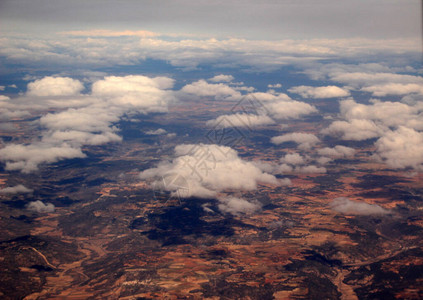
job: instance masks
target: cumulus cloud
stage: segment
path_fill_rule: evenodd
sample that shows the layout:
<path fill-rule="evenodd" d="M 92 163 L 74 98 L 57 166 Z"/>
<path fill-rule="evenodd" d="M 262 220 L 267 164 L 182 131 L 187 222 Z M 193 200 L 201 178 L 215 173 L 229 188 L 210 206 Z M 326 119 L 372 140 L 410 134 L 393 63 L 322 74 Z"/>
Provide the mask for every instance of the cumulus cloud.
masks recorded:
<path fill-rule="evenodd" d="M 83 86 L 79 81 L 65 77 L 48 77 L 29 83 L 27 94 L 13 103 L 0 104 L 0 118 L 16 117 L 16 114 L 12 114 L 13 110 L 19 111 L 21 116 L 26 116 L 28 112 L 20 109 L 25 108 L 35 110 L 60 110 L 45 114 L 39 119 L 39 123 L 42 127 L 41 139 L 26 145 L 9 144 L 0 150 L 0 160 L 6 163 L 6 170 L 20 170 L 27 173 L 37 170 L 39 165 L 45 163 L 53 163 L 64 159 L 86 157 L 82 150 L 83 145 L 99 145 L 112 142 L 119 142 L 123 139 L 117 134 L 118 130 L 115 125 L 123 115 L 137 113 L 166 112 L 169 103 L 174 100 L 173 92 L 169 90 L 173 85 L 173 79 L 165 77 L 151 77 L 130 75 L 125 77 L 110 76 L 93 83 L 91 94 L 80 95 Z"/>
<path fill-rule="evenodd" d="M 282 84 L 278 83 L 276 84 L 268 84 L 268 86 L 266 87 L 271 88 L 281 88 L 282 86 Z"/>
<path fill-rule="evenodd" d="M 147 113 L 150 112 L 167 112 L 167 107 L 170 102 L 174 100 L 173 94 L 166 90 L 173 87 L 174 80 L 166 77 L 160 77 L 150 78 L 146 76 L 136 75 L 123 76 L 125 77 L 110 76 L 96 82 L 92 85 L 92 95 L 96 96 L 108 101 L 109 104 L 115 105 L 118 107 L 128 109 L 135 109 L 139 112 Z"/>
<path fill-rule="evenodd" d="M 383 215 L 391 213 L 389 210 L 385 209 L 378 205 L 374 204 L 370 204 L 363 202 L 353 201 L 346 197 L 338 197 L 333 200 L 329 205 L 333 210 L 339 212 L 343 214 L 356 215 Z"/>
<path fill-rule="evenodd" d="M 386 83 L 388 84 L 374 85 L 362 88 L 361 91 L 371 92 L 373 96 L 380 97 L 384 97 L 390 95 L 405 95 L 413 93 L 423 94 L 423 83 L 418 84 L 410 83 L 406 84 L 396 83 Z"/>
<path fill-rule="evenodd" d="M 237 113 L 237 114 L 228 115 L 224 115 L 220 116 L 215 119 L 207 121 L 206 125 L 213 127 L 225 128 L 236 127 L 243 127 L 252 128 L 264 125 L 274 124 L 275 122 L 270 117 L 266 115 L 262 115 L 248 114 Z"/>
<path fill-rule="evenodd" d="M 220 203 L 218 205 L 219 210 L 223 212 L 229 213 L 234 215 L 247 214 L 251 214 L 261 210 L 262 204 L 257 201 L 251 201 L 251 202 L 241 198 L 235 197 L 223 197 L 225 198 L 220 198 L 218 199 Z"/>
<path fill-rule="evenodd" d="M 254 107 L 254 114 L 267 115 L 276 120 L 282 120 L 297 119 L 317 112 L 317 109 L 313 106 L 304 102 L 293 100 L 287 95 L 283 93 L 257 92 L 253 93 L 250 93 L 244 96 L 239 106 L 244 108 L 250 106 Z"/>
<path fill-rule="evenodd" d="M 279 160 L 283 163 L 284 163 L 292 165 L 301 165 L 305 163 L 306 161 L 304 157 L 297 153 L 288 153 L 283 157 Z"/>
<path fill-rule="evenodd" d="M 50 213 L 55 211 L 55 207 L 54 205 L 50 203 L 44 204 L 42 201 L 38 200 L 36 201 L 31 202 L 27 205 L 27 209 L 38 213 Z"/>
<path fill-rule="evenodd" d="M 410 167 L 422 171 L 423 169 L 423 133 L 416 131 L 413 129 L 401 126 L 396 130 L 387 132 L 375 143 L 377 154 L 376 156 L 382 160 L 389 166 L 395 168 L 405 168 Z"/>
<path fill-rule="evenodd" d="M 301 97 L 306 98 L 332 98 L 345 97 L 350 95 L 349 91 L 345 89 L 337 87 L 338 86 L 328 86 L 318 87 L 306 86 L 302 85 L 304 86 L 299 86 L 288 89 L 289 92 L 299 94 Z"/>
<path fill-rule="evenodd" d="M 298 144 L 300 149 L 309 149 L 316 144 L 320 142 L 320 141 L 314 134 L 304 133 L 300 133 L 294 132 L 296 133 L 290 133 L 279 136 L 278 136 L 271 138 L 271 142 L 277 145 L 281 144 L 285 142 L 294 142 Z"/>
<path fill-rule="evenodd" d="M 221 75 L 217 75 L 209 79 L 209 81 L 214 82 L 231 82 L 235 79 L 234 78 L 232 75 L 228 75 L 220 74 Z"/>
<path fill-rule="evenodd" d="M 201 97 L 213 97 L 217 100 L 239 100 L 241 97 L 241 93 L 232 87 L 226 84 L 221 83 L 213 84 L 209 83 L 204 80 L 200 80 L 184 86 L 181 90 L 184 93 Z"/>
<path fill-rule="evenodd" d="M 340 101 L 340 115 L 347 121 L 334 121 L 329 127 L 322 130 L 323 134 L 333 135 L 345 140 L 362 140 L 379 137 L 381 136 L 391 128 L 396 128 L 403 126 L 419 130 L 423 130 L 423 117 L 422 106 L 418 101 L 409 105 L 405 103 L 387 101 L 383 102 L 378 100 L 371 100 L 370 105 L 360 104 L 351 99 Z"/>
<path fill-rule="evenodd" d="M 309 164 L 311 160 L 311 158 L 307 156 L 303 156 L 298 153 L 289 153 L 280 159 L 281 164 L 276 168 L 277 172 L 282 173 L 292 173 L 290 172 L 297 173 L 325 173 L 327 172 L 326 168 L 313 165 Z"/>
<path fill-rule="evenodd" d="M 32 193 L 33 191 L 33 190 L 28 188 L 23 185 L 20 184 L 12 187 L 8 187 L 1 189 L 0 190 L 0 194 L 15 194 L 28 193 Z"/>
<path fill-rule="evenodd" d="M 272 117 L 279 120 L 296 119 L 317 112 L 317 109 L 313 106 L 307 103 L 302 102 L 293 100 L 287 101 L 279 101 L 267 103 L 265 104 L 267 109 Z"/>
<path fill-rule="evenodd" d="M 313 165 L 309 165 L 307 166 L 303 166 L 297 167 L 295 168 L 295 172 L 302 173 L 320 173 L 322 174 L 327 172 L 327 169 L 324 167 L 320 167 Z"/>
<path fill-rule="evenodd" d="M 38 165 L 44 163 L 53 163 L 63 159 L 74 158 L 82 158 L 86 156 L 79 148 L 72 148 L 71 146 L 64 144 L 60 146 L 55 146 L 48 144 L 37 143 L 28 145 L 12 144 L 8 145 L 0 150 L 0 159 L 6 162 L 5 170 L 20 170 L 24 173 L 29 173 L 38 169 Z"/>
<path fill-rule="evenodd" d="M 161 128 L 158 128 L 160 129 L 146 131 L 145 133 L 148 135 L 162 135 L 167 133 L 167 131 Z"/>
<path fill-rule="evenodd" d="M 327 147 L 320 149 L 318 149 L 318 154 L 322 155 L 323 156 L 328 156 L 336 158 L 342 158 L 349 157 L 354 155 L 356 151 L 352 148 L 343 146 L 342 145 L 338 145 L 332 148 Z"/>
<path fill-rule="evenodd" d="M 257 185 L 261 182 L 275 185 L 279 185 L 278 181 L 274 176 L 263 171 L 251 162 L 245 161 L 239 157 L 236 151 L 228 147 L 215 145 L 199 144 L 184 144 L 175 147 L 175 155 L 172 161 L 163 161 L 157 167 L 143 171 L 140 175 L 140 179 L 152 179 L 154 184 L 158 184 L 162 178 L 170 174 L 177 174 L 183 178 L 187 183 L 189 188 L 184 191 L 185 198 L 193 196 L 204 198 L 215 198 L 219 192 L 231 190 L 245 190 L 249 191 L 257 189 Z M 162 188 L 174 193 L 178 193 L 178 187 L 170 186 L 165 186 Z"/>
<path fill-rule="evenodd" d="M 324 134 L 335 136 L 344 140 L 354 140 L 359 141 L 373 138 L 378 137 L 383 134 L 384 130 L 371 121 L 367 120 L 354 119 L 350 121 L 336 121 L 332 123 L 329 127 L 322 130 L 321 133 Z"/>
<path fill-rule="evenodd" d="M 343 83 L 358 88 L 368 86 L 374 86 L 388 84 L 392 83 L 399 84 L 423 84 L 423 78 L 419 76 L 392 73 L 384 72 L 349 72 L 345 70 L 339 69 L 341 70 L 331 70 L 329 74 L 330 79 L 334 81 Z"/>
<path fill-rule="evenodd" d="M 48 76 L 30 83 L 28 84 L 27 91 L 28 96 L 36 96 L 40 97 L 51 96 L 67 96 L 76 95 L 80 93 L 84 88 L 84 87 L 80 81 L 71 78 L 65 77 L 50 77 Z"/>

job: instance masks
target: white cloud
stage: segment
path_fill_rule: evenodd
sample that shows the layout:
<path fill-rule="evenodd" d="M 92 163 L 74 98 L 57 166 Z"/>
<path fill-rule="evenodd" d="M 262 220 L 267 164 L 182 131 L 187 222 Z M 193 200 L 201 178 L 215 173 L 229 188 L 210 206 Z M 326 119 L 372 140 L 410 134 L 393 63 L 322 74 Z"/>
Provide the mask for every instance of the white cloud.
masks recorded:
<path fill-rule="evenodd" d="M 230 190 L 255 190 L 260 182 L 276 185 L 280 185 L 278 181 L 273 175 L 264 172 L 251 162 L 245 161 L 239 157 L 236 151 L 228 147 L 215 145 L 193 144 L 187 145 L 183 144 L 175 147 L 175 157 L 170 161 L 163 161 L 157 167 L 143 171 L 140 175 L 140 179 L 154 179 L 153 184 L 159 184 L 162 177 L 167 176 L 167 174 L 177 174 L 183 178 L 188 184 L 189 188 L 183 193 L 187 197 L 195 196 L 205 198 L 215 198 L 219 192 Z M 178 193 L 178 188 L 166 186 L 162 188 L 171 192 Z"/>
<path fill-rule="evenodd" d="M 257 201 L 253 201 L 251 202 L 241 198 L 235 197 L 220 197 L 218 207 L 220 211 L 228 213 L 235 215 L 246 214 L 251 214 L 261 210 L 262 204 Z"/>
<path fill-rule="evenodd" d="M 388 131 L 375 143 L 377 156 L 385 162 L 389 166 L 395 168 L 404 168 L 411 167 L 417 170 L 423 171 L 423 133 L 416 131 L 413 129 L 401 126 L 396 131 Z"/>
<path fill-rule="evenodd" d="M 52 114 L 52 113 L 47 114 L 40 119 L 40 124 L 45 127 L 51 130 L 75 130 L 91 132 L 107 131 L 112 122 L 117 122 L 120 118 L 113 112 L 102 108 L 98 109 L 97 107 L 85 107 L 87 108 L 74 109 L 72 108 L 62 112 Z"/>
<path fill-rule="evenodd" d="M 80 81 L 71 78 L 65 77 L 48 77 L 29 83 L 27 89 L 27 95 L 32 96 L 42 97 L 47 96 L 70 96 L 79 94 L 84 88 L 84 87 Z"/>
<path fill-rule="evenodd" d="M 241 93 L 232 87 L 222 83 L 212 84 L 209 83 L 204 80 L 200 80 L 184 86 L 181 91 L 185 93 L 201 97 L 213 97 L 217 100 L 239 100 L 241 97 Z"/>
<path fill-rule="evenodd" d="M 320 142 L 320 141 L 314 134 L 304 133 L 300 133 L 294 132 L 296 133 L 290 133 L 279 136 L 273 137 L 271 140 L 271 142 L 277 145 L 281 144 L 285 142 L 291 142 L 291 141 L 296 143 L 299 144 L 299 148 L 304 149 L 309 149 L 316 144 Z"/>
<path fill-rule="evenodd" d="M 82 145 L 100 145 L 113 142 L 121 142 L 122 138 L 113 132 L 109 131 L 105 131 L 100 133 L 95 133 L 73 130 L 66 130 L 62 131 L 58 130 L 56 131 L 50 131 L 44 134 L 42 138 L 42 142 L 48 144 L 52 144 L 52 145 L 63 142 L 67 142 L 75 147 L 79 147 Z"/>
<path fill-rule="evenodd" d="M 418 84 L 412 83 L 405 84 L 399 83 L 390 83 L 378 85 L 373 85 L 365 87 L 360 90 L 364 91 L 371 92 L 373 96 L 380 97 L 384 97 L 390 95 L 405 95 L 413 93 L 423 94 L 423 82 Z"/>
<path fill-rule="evenodd" d="M 37 143 L 28 145 L 12 144 L 6 145 L 4 148 L 0 149 L 0 159 L 6 163 L 6 170 L 20 170 L 24 173 L 29 173 L 38 169 L 38 165 L 44 163 L 53 163 L 63 159 L 74 158 L 82 158 L 86 155 L 78 148 L 72 148 L 71 146 L 64 144 L 60 146 L 56 146 L 48 144 Z"/>
<path fill-rule="evenodd" d="M 234 78 L 232 75 L 228 75 L 220 74 L 221 75 L 217 75 L 209 79 L 209 81 L 216 82 L 231 82 L 235 79 Z"/>
<path fill-rule="evenodd" d="M 304 157 L 297 153 L 289 153 L 280 159 L 280 162 L 292 165 L 300 165 L 305 164 L 306 161 Z"/>
<path fill-rule="evenodd" d="M 42 213 L 50 213 L 55 211 L 55 207 L 54 205 L 50 203 L 44 204 L 42 201 L 38 200 L 36 201 L 31 202 L 27 205 L 27 209 L 35 212 Z"/>
<path fill-rule="evenodd" d="M 332 71 L 329 76 L 331 80 L 339 82 L 353 86 L 357 88 L 365 86 L 370 86 L 387 84 L 391 83 L 402 84 L 423 84 L 423 78 L 419 76 L 408 75 L 383 72 L 349 72 L 342 70 L 336 71 Z"/>
<path fill-rule="evenodd" d="M 237 114 L 228 115 L 224 115 L 220 116 L 215 119 L 207 121 L 206 125 L 213 127 L 225 128 L 236 127 L 243 127 L 252 128 L 265 125 L 273 124 L 275 123 L 270 117 L 266 115 L 262 115 L 248 114 L 237 113 Z"/>
<path fill-rule="evenodd" d="M 356 150 L 352 148 L 343 146 L 342 145 L 338 145 L 332 148 L 327 147 L 320 149 L 318 149 L 318 154 L 324 156 L 328 156 L 336 158 L 343 158 L 347 157 L 354 156 Z"/>
<path fill-rule="evenodd" d="M 271 116 L 276 119 L 282 120 L 291 119 L 296 119 L 317 112 L 317 109 L 313 106 L 307 103 L 302 102 L 298 101 L 291 100 L 289 101 L 281 101 L 265 103 L 266 108 Z"/>
<path fill-rule="evenodd" d="M 332 123 L 329 127 L 322 130 L 321 133 L 324 134 L 335 136 L 344 140 L 354 140 L 359 141 L 373 138 L 378 137 L 384 133 L 384 129 L 376 125 L 373 121 L 357 119 L 354 119 L 350 121 L 336 121 Z"/>
<path fill-rule="evenodd" d="M 0 190 L 0 194 L 12 194 L 27 193 L 31 193 L 34 191 L 31 189 L 27 188 L 23 185 L 20 184 L 12 187 L 8 187 L 1 189 Z"/>
<path fill-rule="evenodd" d="M 340 101 L 340 107 L 341 115 L 347 121 L 335 121 L 321 133 L 340 137 L 345 140 L 363 140 L 382 136 L 390 127 L 398 128 L 398 126 L 404 126 L 419 130 L 423 130 L 423 105 L 419 102 L 415 102 L 409 105 L 405 103 L 387 101 L 383 102 L 378 100 L 372 100 L 370 105 L 360 104 L 351 99 Z"/>
<path fill-rule="evenodd" d="M 122 77 L 110 76 L 96 82 L 92 85 L 92 95 L 107 100 L 110 104 L 115 105 L 119 108 L 123 108 L 126 110 L 135 109 L 139 112 L 167 112 L 167 107 L 169 103 L 175 99 L 172 93 L 166 90 L 173 87 L 174 80 L 166 77 L 159 77 L 151 78 L 139 75 L 130 75 Z"/>
<path fill-rule="evenodd" d="M 266 87 L 271 88 L 281 88 L 282 86 L 282 84 L 278 83 L 276 84 L 268 84 L 268 86 Z"/>
<path fill-rule="evenodd" d="M 327 171 L 325 167 L 319 167 L 312 165 L 307 165 L 309 166 L 304 166 L 296 167 L 294 171 L 298 173 L 326 173 Z"/>
<path fill-rule="evenodd" d="M 167 131 L 161 128 L 158 128 L 160 129 L 146 131 L 145 133 L 148 135 L 162 135 L 167 133 Z"/>
<path fill-rule="evenodd" d="M 119 142 L 123 139 L 115 132 L 119 131 L 114 125 L 125 114 L 157 112 L 165 112 L 170 102 L 174 100 L 173 92 L 167 89 L 173 87 L 173 79 L 165 77 L 158 77 L 134 76 L 130 75 L 122 77 L 111 76 L 94 82 L 92 86 L 92 93 L 84 95 L 79 94 L 83 87 L 79 81 L 65 77 L 48 77 L 29 83 L 27 95 L 10 103 L 0 103 L 0 119 L 26 116 L 30 113 L 22 109 L 46 111 L 47 109 L 54 110 L 61 109 L 57 112 L 44 114 L 39 120 L 39 124 L 45 129 L 41 132 L 41 139 L 28 145 L 10 144 L 0 150 L 0 160 L 6 163 L 6 170 L 20 170 L 27 173 L 37 170 L 39 165 L 45 163 L 53 163 L 64 159 L 85 157 L 81 147 L 85 145 L 99 145 L 112 142 Z"/>
<path fill-rule="evenodd" d="M 301 97 L 306 98 L 317 98 L 319 99 L 324 98 L 336 98 L 349 96 L 350 94 L 348 90 L 334 86 L 326 86 L 318 87 L 306 86 L 302 85 L 304 86 L 299 86 L 288 89 L 289 92 L 299 94 Z"/>
<path fill-rule="evenodd" d="M 332 209 L 336 211 L 344 214 L 355 215 L 380 215 L 389 214 L 390 212 L 389 210 L 385 209 L 378 205 L 374 204 L 370 204 L 363 202 L 353 201 L 346 197 L 337 197 L 329 204 Z"/>

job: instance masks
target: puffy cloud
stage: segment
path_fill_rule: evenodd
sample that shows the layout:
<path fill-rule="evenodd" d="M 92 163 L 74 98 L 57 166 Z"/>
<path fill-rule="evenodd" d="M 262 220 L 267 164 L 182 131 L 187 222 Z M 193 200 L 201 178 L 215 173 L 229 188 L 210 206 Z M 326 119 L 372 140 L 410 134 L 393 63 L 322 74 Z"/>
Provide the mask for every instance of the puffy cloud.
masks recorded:
<path fill-rule="evenodd" d="M 44 134 L 42 141 L 44 143 L 53 145 L 58 143 L 65 142 L 69 143 L 75 147 L 79 147 L 82 145 L 100 145 L 113 142 L 118 142 L 122 141 L 122 137 L 119 136 L 111 131 L 107 131 L 99 133 L 95 133 L 73 130 L 67 130 L 63 131 L 59 130 L 57 131 L 50 131 Z"/>
<path fill-rule="evenodd" d="M 271 142 L 277 145 L 281 144 L 285 142 L 294 142 L 298 144 L 299 144 L 299 148 L 304 149 L 309 149 L 320 141 L 314 134 L 304 133 L 299 133 L 295 132 L 297 133 L 290 133 L 279 136 L 278 136 L 271 138 Z"/>
<path fill-rule="evenodd" d="M 291 88 L 287 91 L 298 94 L 302 97 L 305 98 L 330 98 L 345 97 L 350 95 L 349 91 L 345 89 L 340 88 L 336 86 L 328 86 L 318 87 L 306 86 L 302 85 L 304 86 L 299 86 Z"/>
<path fill-rule="evenodd" d="M 281 88 L 282 86 L 282 84 L 278 83 L 276 84 L 270 84 L 266 87 L 271 88 Z"/>
<path fill-rule="evenodd" d="M 419 84 L 411 83 L 406 84 L 396 83 L 389 83 L 385 84 L 368 86 L 361 89 L 363 91 L 372 92 L 373 96 L 380 97 L 384 97 L 390 95 L 405 95 L 413 93 L 423 94 L 423 82 Z"/>
<path fill-rule="evenodd" d="M 8 187 L 1 189 L 0 190 L 0 194 L 13 194 L 28 193 L 32 193 L 33 191 L 33 190 L 28 188 L 23 185 L 20 184 L 12 187 Z"/>
<path fill-rule="evenodd" d="M 20 170 L 24 173 L 29 173 L 38 169 L 38 165 L 44 163 L 53 163 L 63 159 L 74 158 L 82 158 L 86 155 L 78 148 L 73 148 L 66 144 L 58 146 L 47 144 L 38 143 L 38 144 L 23 145 L 17 144 L 10 144 L 0 150 L 0 160 L 6 162 L 6 170 Z"/>
<path fill-rule="evenodd" d="M 204 80 L 200 80 L 184 86 L 181 91 L 185 93 L 201 97 L 213 97 L 218 100 L 239 100 L 241 97 L 241 93 L 232 87 L 222 83 L 211 84 Z"/>
<path fill-rule="evenodd" d="M 295 168 L 295 172 L 302 173 L 313 173 L 311 174 L 318 173 L 326 173 L 327 171 L 325 167 L 318 167 L 313 165 L 309 165 L 307 166 L 303 166 L 297 167 Z"/>
<path fill-rule="evenodd" d="M 234 78 L 232 75 L 228 75 L 220 74 L 221 75 L 217 75 L 209 79 L 209 81 L 214 82 L 231 82 L 235 79 Z"/>
<path fill-rule="evenodd" d="M 307 103 L 302 102 L 298 101 L 290 100 L 288 101 L 281 101 L 266 103 L 265 105 L 271 116 L 276 119 L 282 120 L 291 119 L 295 119 L 317 112 L 317 109 L 313 106 Z"/>
<path fill-rule="evenodd" d="M 38 200 L 36 201 L 31 202 L 27 205 L 27 209 L 38 213 L 50 213 L 55 211 L 55 207 L 54 205 L 50 203 L 44 204 L 42 201 Z"/>
<path fill-rule="evenodd" d="M 98 109 L 97 107 L 86 107 L 88 108 L 74 109 L 69 109 L 60 113 L 48 114 L 40 118 L 40 124 L 51 130 L 75 130 L 91 132 L 107 131 L 111 123 L 119 121 L 119 116 L 113 112 L 102 108 Z"/>
<path fill-rule="evenodd" d="M 344 214 L 357 215 L 383 215 L 388 214 L 391 212 L 385 209 L 378 205 L 374 204 L 370 204 L 363 202 L 353 201 L 346 197 L 337 197 L 329 204 L 332 209 L 336 211 Z"/>
<path fill-rule="evenodd" d="M 166 90 L 173 87 L 174 80 L 166 77 L 159 77 L 151 78 L 139 75 L 130 75 L 122 77 L 110 76 L 96 82 L 92 85 L 92 95 L 107 100 L 110 104 L 115 105 L 121 108 L 130 109 L 136 109 L 140 112 L 167 112 L 167 105 L 174 100 L 173 94 Z"/>
<path fill-rule="evenodd" d="M 50 77 L 48 76 L 36 81 L 29 83 L 27 89 L 27 94 L 30 96 L 44 97 L 45 96 L 67 96 L 76 95 L 80 93 L 84 88 L 84 87 L 80 81 L 71 78 L 65 77 Z"/>
<path fill-rule="evenodd" d="M 187 145 L 183 144 L 175 147 L 175 158 L 171 161 L 163 161 L 157 167 L 143 171 L 140 175 L 140 179 L 151 179 L 155 180 L 152 184 L 160 184 L 161 179 L 169 174 L 177 174 L 187 182 L 188 187 L 184 192 L 185 197 L 189 197 L 193 196 L 205 198 L 215 198 L 219 192 L 230 190 L 256 190 L 259 182 L 277 185 L 279 184 L 278 180 L 272 175 L 264 172 L 251 162 L 245 161 L 238 157 L 237 152 L 229 147 L 214 145 L 199 144 L 197 145 L 191 144 Z M 171 186 L 163 186 L 162 188 L 174 193 L 179 193 L 179 187 Z"/>
<path fill-rule="evenodd" d="M 292 165 L 301 165 L 305 163 L 305 158 L 299 154 L 297 153 L 289 153 L 279 160 L 283 163 L 284 163 Z"/>
<path fill-rule="evenodd" d="M 338 158 L 342 158 L 349 157 L 354 155 L 356 151 L 352 148 L 343 146 L 342 145 L 338 145 L 332 148 L 327 147 L 320 149 L 318 149 L 318 154 L 324 156 L 328 156 Z"/>
<path fill-rule="evenodd" d="M 418 132 L 413 129 L 401 126 L 397 130 L 386 132 L 375 144 L 376 146 L 377 156 L 384 161 L 385 161 L 388 166 L 395 168 L 405 168 L 410 167 L 422 171 L 423 169 L 423 132 Z"/>
<path fill-rule="evenodd" d="M 167 133 L 167 131 L 161 128 L 154 130 L 150 130 L 146 132 L 144 132 L 148 135 L 162 135 Z"/>
<path fill-rule="evenodd" d="M 373 138 L 378 137 L 383 134 L 384 130 L 373 122 L 368 120 L 354 119 L 350 121 L 336 121 L 332 123 L 329 127 L 322 130 L 321 133 L 338 137 L 344 140 L 354 140 L 359 141 Z"/>
<path fill-rule="evenodd" d="M 26 173 L 35 171 L 41 163 L 53 163 L 63 159 L 84 157 L 81 147 L 85 145 L 99 145 L 112 142 L 118 142 L 123 139 L 116 133 L 117 129 L 114 125 L 125 113 L 134 113 L 163 112 L 167 111 L 168 103 L 174 100 L 173 92 L 167 89 L 173 87 L 173 79 L 162 77 L 130 76 L 121 77 L 111 76 L 93 83 L 91 94 L 83 95 L 79 94 L 83 87 L 79 81 L 64 77 L 46 77 L 28 84 L 28 91 L 26 97 L 17 99 L 16 103 L 10 103 L 0 104 L 0 118 L 9 118 L 29 115 L 22 108 L 45 111 L 47 109 L 62 109 L 58 112 L 46 114 L 39 119 L 40 124 L 45 129 L 41 133 L 41 139 L 28 145 L 22 145 L 12 144 L 0 149 L 0 160 L 6 163 L 6 170 L 20 170 Z M 19 114 L 12 114 L 15 109 Z"/>
<path fill-rule="evenodd" d="M 380 85 L 392 83 L 403 84 L 408 84 L 412 83 L 419 84 L 423 84 L 423 78 L 419 76 L 408 75 L 383 72 L 349 72 L 344 70 L 334 71 L 332 70 L 330 74 L 330 79 L 334 81 L 339 82 L 353 86 L 357 88 L 359 87 L 368 86 Z"/>
<path fill-rule="evenodd" d="M 247 214 L 251 214 L 260 210 L 261 210 L 262 204 L 257 201 L 250 202 L 244 199 L 236 197 L 226 197 L 224 198 L 219 198 L 220 203 L 218 205 L 219 210 L 223 212 L 229 213 L 234 215 Z"/>
<path fill-rule="evenodd" d="M 275 169 L 280 173 L 292 173 L 290 172 L 299 173 L 325 173 L 327 172 L 326 168 L 322 167 L 318 167 L 314 165 L 306 165 L 311 161 L 310 157 L 306 156 L 304 157 L 297 153 L 289 153 L 280 159 L 281 164 Z"/>
<path fill-rule="evenodd" d="M 275 123 L 270 117 L 266 115 L 262 115 L 248 114 L 237 113 L 237 114 L 228 115 L 224 115 L 220 116 L 215 119 L 207 121 L 206 125 L 213 127 L 225 128 L 236 127 L 243 127 L 252 128 L 264 125 L 274 124 Z"/>
<path fill-rule="evenodd" d="M 340 109 L 341 115 L 348 121 L 335 121 L 327 128 L 321 131 L 323 134 L 334 135 L 346 140 L 363 140 L 382 136 L 390 127 L 404 126 L 420 130 L 423 130 L 423 107 L 420 102 L 416 102 L 411 105 L 405 103 L 388 101 L 384 102 L 376 100 L 371 100 L 371 105 L 360 104 L 351 99 L 340 101 Z"/>

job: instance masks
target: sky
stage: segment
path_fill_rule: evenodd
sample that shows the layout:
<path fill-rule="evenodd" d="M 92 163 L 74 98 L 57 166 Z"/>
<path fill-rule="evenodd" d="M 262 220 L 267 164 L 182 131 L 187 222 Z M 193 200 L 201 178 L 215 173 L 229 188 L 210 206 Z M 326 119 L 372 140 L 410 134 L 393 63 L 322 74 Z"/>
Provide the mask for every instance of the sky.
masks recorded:
<path fill-rule="evenodd" d="M 97 29 L 122 30 L 146 30 L 168 34 L 192 34 L 219 37 L 235 37 L 257 39 L 299 39 L 322 38 L 371 38 L 376 39 L 412 37 L 417 38 L 421 36 L 421 2 L 414 0 L 358 0 L 354 1 L 340 0 L 317 0 L 313 1 L 293 0 L 277 1 L 273 0 L 257 1 L 248 0 L 226 1 L 208 0 L 142 1 L 128 0 L 117 1 L 103 0 L 54 0 L 1 0 L 0 5 L 0 27 L 3 34 L 15 33 L 46 34 L 58 31 Z"/>

